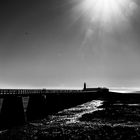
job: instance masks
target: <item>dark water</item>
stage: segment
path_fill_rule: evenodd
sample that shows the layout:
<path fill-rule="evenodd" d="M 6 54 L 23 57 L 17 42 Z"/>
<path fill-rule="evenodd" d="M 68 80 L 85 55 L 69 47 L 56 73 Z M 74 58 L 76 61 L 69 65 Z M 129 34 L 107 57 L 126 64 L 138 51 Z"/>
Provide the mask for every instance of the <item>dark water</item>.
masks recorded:
<path fill-rule="evenodd" d="M 94 100 L 77 106 L 72 108 L 66 109 L 55 114 L 56 115 L 51 115 L 49 116 L 49 120 L 47 120 L 47 123 L 53 125 L 53 124 L 66 125 L 73 124 L 71 125 L 80 124 L 89 124 L 89 125 L 96 122 L 97 120 L 101 122 L 105 122 L 111 125 L 113 124 L 116 125 L 121 123 L 123 125 L 132 124 L 140 124 L 140 103 L 131 102 L 131 103 L 125 101 L 125 103 L 121 102 L 122 101 L 117 101 L 110 104 L 110 102 L 102 100 Z"/>
<path fill-rule="evenodd" d="M 122 116 L 127 118 L 123 118 L 124 122 L 126 120 L 128 120 L 128 116 L 130 118 L 134 121 L 138 120 L 140 116 L 140 103 L 134 101 L 136 100 L 134 98 L 133 102 L 125 101 L 126 102 L 120 101 L 115 101 L 110 103 L 110 101 L 100 100 L 94 100 L 77 106 L 72 108 L 62 110 L 54 115 L 50 115 L 49 118 L 49 120 L 47 120 L 47 123 L 55 123 L 72 124 L 76 123 L 91 122 L 92 124 L 93 118 L 103 119 L 108 119 L 113 120 L 115 115 L 118 119 L 117 120 L 122 119 Z M 25 112 L 28 104 L 29 97 L 25 97 L 24 96 L 23 101 L 24 110 Z M 1 110 L 2 102 L 4 100 L 0 99 L 0 108 Z"/>
<path fill-rule="evenodd" d="M 85 103 L 81 105 L 79 105 L 75 107 L 69 109 L 65 109 L 65 110 L 59 112 L 55 115 L 50 116 L 50 119 L 51 123 L 55 123 L 57 122 L 61 123 L 68 124 L 80 123 L 79 118 L 80 118 L 85 114 L 94 113 L 92 112 L 98 111 L 104 109 L 102 108 L 98 108 L 103 105 L 103 101 L 99 100 L 93 100 L 93 101 Z"/>
<path fill-rule="evenodd" d="M 59 139 L 57 138 L 64 139 L 98 139 L 96 140 L 105 139 L 139 139 L 140 137 L 140 101 L 139 103 L 137 99 L 135 102 L 135 99 L 131 99 L 131 103 L 130 100 L 126 101 L 127 100 L 112 100 L 114 101 L 106 100 L 95 100 L 79 105 L 75 107 L 63 110 L 53 115 L 51 115 L 46 119 L 30 122 L 24 126 L 21 126 L 21 127 L 17 129 L 13 129 L 9 131 L 2 136 L 2 138 L 7 138 L 8 134 L 9 135 L 11 139 L 31 139 L 31 140 L 35 139 L 39 140 L 39 139 L 43 140 L 48 138 L 49 139 Z M 26 109 L 28 99 L 24 99 L 24 105 Z"/>

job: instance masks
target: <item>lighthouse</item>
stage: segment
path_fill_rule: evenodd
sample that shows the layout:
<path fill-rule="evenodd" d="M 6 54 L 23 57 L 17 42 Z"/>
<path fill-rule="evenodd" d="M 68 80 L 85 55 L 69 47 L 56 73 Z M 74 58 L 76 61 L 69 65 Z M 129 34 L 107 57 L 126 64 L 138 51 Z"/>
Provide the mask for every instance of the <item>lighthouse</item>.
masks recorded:
<path fill-rule="evenodd" d="M 86 83 L 84 83 L 84 87 L 83 90 L 86 90 Z"/>

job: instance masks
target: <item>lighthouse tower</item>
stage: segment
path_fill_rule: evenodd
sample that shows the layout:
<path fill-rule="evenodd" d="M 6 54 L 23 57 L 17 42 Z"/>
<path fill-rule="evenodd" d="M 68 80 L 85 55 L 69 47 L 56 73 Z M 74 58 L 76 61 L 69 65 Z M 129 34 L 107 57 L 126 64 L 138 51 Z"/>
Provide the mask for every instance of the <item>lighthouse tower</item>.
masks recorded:
<path fill-rule="evenodd" d="M 84 87 L 83 90 L 86 90 L 86 83 L 84 83 Z"/>

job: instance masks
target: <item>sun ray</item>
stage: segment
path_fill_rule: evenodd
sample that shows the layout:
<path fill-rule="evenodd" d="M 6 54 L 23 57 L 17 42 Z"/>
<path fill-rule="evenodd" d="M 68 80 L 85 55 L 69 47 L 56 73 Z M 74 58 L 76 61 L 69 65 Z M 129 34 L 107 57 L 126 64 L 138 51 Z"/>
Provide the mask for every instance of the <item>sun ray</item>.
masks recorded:
<path fill-rule="evenodd" d="M 82 17 L 84 21 L 85 20 L 91 24 L 99 23 L 100 21 L 101 28 L 107 28 L 116 26 L 120 26 L 120 27 L 124 25 L 124 24 L 128 24 L 130 17 L 133 16 L 134 13 L 137 8 L 137 5 L 134 0 L 73 0 L 74 4 L 75 2 L 74 12 L 77 17 Z M 76 17 L 75 18 L 76 20 Z"/>
<path fill-rule="evenodd" d="M 87 56 L 89 60 L 90 54 L 94 59 L 98 58 L 98 62 L 100 61 L 102 65 L 102 63 L 108 54 L 107 50 L 111 49 L 109 47 L 115 48 L 115 47 L 124 49 L 123 48 L 120 44 L 120 46 L 116 45 L 111 45 L 115 42 L 120 42 L 123 44 L 125 41 L 125 45 L 127 41 L 131 39 L 131 33 L 133 36 L 133 28 L 134 30 L 133 23 L 134 19 L 139 11 L 138 0 L 72 0 L 73 5 L 72 12 L 72 17 L 74 22 L 79 21 L 81 30 L 82 30 L 82 34 L 84 34 L 79 51 L 82 56 L 83 60 L 87 58 Z M 129 45 L 127 46 L 130 46 L 130 42 L 128 43 Z M 127 35 L 126 37 L 124 36 Z"/>

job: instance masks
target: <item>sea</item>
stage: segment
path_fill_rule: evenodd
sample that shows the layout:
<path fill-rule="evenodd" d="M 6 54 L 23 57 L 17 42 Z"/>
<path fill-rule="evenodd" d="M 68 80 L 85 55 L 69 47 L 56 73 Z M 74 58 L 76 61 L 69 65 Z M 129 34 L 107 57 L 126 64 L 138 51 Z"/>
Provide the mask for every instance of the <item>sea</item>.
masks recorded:
<path fill-rule="evenodd" d="M 33 140 L 34 139 L 38 140 L 51 139 L 62 139 L 69 140 L 84 139 L 89 140 L 94 139 L 98 140 L 103 139 L 128 139 L 126 140 L 133 139 L 139 139 L 140 137 L 140 101 L 134 98 L 135 99 L 131 99 L 131 103 L 128 99 L 128 101 L 117 100 L 110 103 L 110 101 L 102 100 L 94 100 L 66 109 L 62 110 L 58 112 L 48 116 L 48 117 L 41 120 L 37 120 L 29 122 L 23 126 L 13 128 L 13 129 L 0 132 L 0 139 L 7 139 L 8 136 L 11 139 L 25 139 L 23 140 L 29 139 Z M 26 110 L 28 98 L 24 98 L 24 107 Z M 124 92 L 120 92 L 124 94 L 126 93 Z"/>

